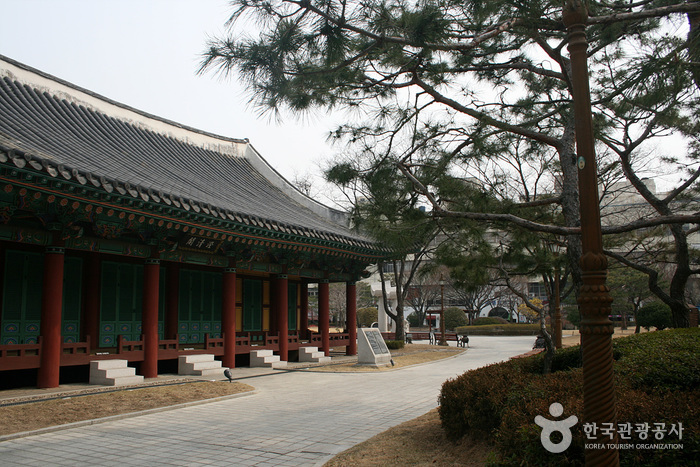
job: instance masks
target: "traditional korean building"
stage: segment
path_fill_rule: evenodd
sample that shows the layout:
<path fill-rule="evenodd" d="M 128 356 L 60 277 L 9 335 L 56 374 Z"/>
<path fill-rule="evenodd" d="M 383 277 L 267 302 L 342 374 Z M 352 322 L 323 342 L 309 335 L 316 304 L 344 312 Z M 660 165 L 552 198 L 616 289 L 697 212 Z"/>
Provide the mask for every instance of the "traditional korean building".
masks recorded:
<path fill-rule="evenodd" d="M 228 367 L 244 364 L 251 349 L 268 348 L 287 361 L 303 346 L 318 346 L 328 355 L 331 346 L 345 346 L 348 354 L 356 354 L 355 283 L 383 253 L 373 241 L 349 229 L 345 214 L 322 205 L 300 193 L 264 161 L 248 141 L 220 137 L 150 115 L 108 99 L 0 55 L 0 378 L 19 370 L 36 371 L 37 387 L 58 387 L 62 370 L 102 359 L 127 359 L 147 379 L 184 353 L 214 353 Z M 329 285 L 333 281 L 347 284 L 347 330 L 339 335 L 329 333 Z M 319 333 L 308 331 L 308 283 L 319 284 Z"/>

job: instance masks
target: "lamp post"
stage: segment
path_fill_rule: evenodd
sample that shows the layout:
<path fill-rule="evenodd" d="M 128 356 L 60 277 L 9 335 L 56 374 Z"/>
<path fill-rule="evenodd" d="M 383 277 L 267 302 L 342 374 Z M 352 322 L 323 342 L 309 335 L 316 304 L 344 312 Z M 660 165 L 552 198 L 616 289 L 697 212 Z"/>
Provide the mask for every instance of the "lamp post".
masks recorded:
<path fill-rule="evenodd" d="M 566 0 L 563 10 L 563 22 L 567 29 L 571 71 L 571 84 L 576 135 L 577 163 L 579 170 L 579 192 L 582 252 L 580 261 L 583 281 L 578 298 L 581 319 L 581 345 L 583 361 L 583 422 L 599 426 L 617 426 L 614 390 L 612 348 L 613 325 L 609 318 L 612 298 L 606 285 L 607 259 L 603 252 L 597 184 L 597 172 L 595 156 L 590 94 L 587 63 L 587 41 L 585 32 L 588 12 L 582 0 Z M 613 447 L 619 442 L 615 430 L 612 439 L 605 437 L 599 431 L 590 442 L 591 448 L 587 448 L 585 454 L 586 466 L 619 466 L 619 452 Z"/>
<path fill-rule="evenodd" d="M 445 331 L 444 308 L 444 289 L 445 281 L 441 273 L 439 281 L 441 292 L 441 301 L 440 324 L 440 330 L 441 334 L 440 338 L 439 345 L 444 346 L 448 345 L 445 338 Z"/>
<path fill-rule="evenodd" d="M 554 312 L 554 321 L 555 343 L 555 349 L 562 349 L 562 321 L 560 297 L 560 274 L 559 253 L 558 250 L 555 254 L 555 275 Z"/>

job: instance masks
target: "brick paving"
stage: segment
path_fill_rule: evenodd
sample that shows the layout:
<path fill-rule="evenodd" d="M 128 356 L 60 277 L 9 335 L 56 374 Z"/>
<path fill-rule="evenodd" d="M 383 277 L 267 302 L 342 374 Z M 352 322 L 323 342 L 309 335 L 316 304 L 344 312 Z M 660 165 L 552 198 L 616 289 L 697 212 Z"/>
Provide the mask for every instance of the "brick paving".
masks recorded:
<path fill-rule="evenodd" d="M 533 337 L 492 337 L 472 336 L 469 351 L 458 356 L 435 362 L 396 370 L 373 373 L 349 373 L 315 372 L 311 369 L 288 371 L 272 370 L 236 369 L 234 375 L 257 389 L 252 395 L 154 413 L 141 414 L 90 425 L 81 425 L 41 434 L 28 433 L 16 438 L 0 440 L 0 465 L 27 466 L 70 466 L 83 465 L 106 466 L 199 466 L 209 465 L 264 466 L 320 466 L 337 454 L 391 427 L 420 416 L 437 406 L 437 399 L 442 382 L 468 370 L 507 359 L 531 350 Z"/>

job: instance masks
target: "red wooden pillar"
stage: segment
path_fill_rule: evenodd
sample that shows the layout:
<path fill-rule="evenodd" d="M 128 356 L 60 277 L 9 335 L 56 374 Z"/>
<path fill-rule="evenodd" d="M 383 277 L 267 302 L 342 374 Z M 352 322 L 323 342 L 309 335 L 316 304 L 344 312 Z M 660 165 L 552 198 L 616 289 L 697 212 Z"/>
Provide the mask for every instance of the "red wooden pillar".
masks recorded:
<path fill-rule="evenodd" d="M 349 336 L 349 344 L 346 348 L 346 355 L 357 355 L 357 315 L 356 292 L 356 282 L 346 282 L 346 325 Z"/>
<path fill-rule="evenodd" d="M 141 369 L 142 375 L 146 378 L 156 378 L 158 375 L 158 347 L 159 343 L 158 328 L 158 312 L 160 260 L 156 258 L 150 258 L 145 261 L 143 280 L 142 332 L 144 351 L 144 358 Z"/>
<path fill-rule="evenodd" d="M 327 279 L 322 281 L 318 284 L 319 288 L 318 296 L 319 324 L 319 330 L 322 336 L 322 349 L 326 357 L 330 355 L 329 322 L 330 313 L 329 304 L 329 282 Z"/>
<path fill-rule="evenodd" d="M 62 350 L 62 338 L 61 334 L 62 314 L 63 281 L 64 267 L 64 248 L 56 246 L 47 247 L 44 257 L 44 265 L 42 291 L 42 304 L 40 325 L 41 345 L 40 365 L 37 384 L 38 388 L 54 388 L 59 386 L 60 366 L 60 361 Z"/>
<path fill-rule="evenodd" d="M 167 268 L 165 305 L 164 328 L 164 337 L 167 339 L 178 339 L 179 325 L 179 288 L 180 268 L 178 263 L 168 263 Z"/>
<path fill-rule="evenodd" d="M 224 339 L 224 353 L 222 363 L 223 367 L 235 368 L 236 336 L 236 291 L 237 273 L 236 268 L 230 267 L 225 269 L 223 277 L 222 298 L 222 331 Z"/>
<path fill-rule="evenodd" d="M 309 306 L 308 295 L 308 285 L 306 282 L 302 282 L 300 288 L 301 299 L 300 301 L 301 307 L 300 314 L 301 312 L 300 327 L 300 334 L 304 339 L 308 338 L 308 328 L 309 324 L 308 319 Z"/>
<path fill-rule="evenodd" d="M 84 282 L 85 298 L 83 308 L 83 318 L 84 330 L 83 334 L 84 338 L 90 337 L 91 348 L 97 348 L 99 344 L 100 300 L 100 296 L 101 260 L 99 254 L 91 254 L 88 259 L 84 276 Z"/>
<path fill-rule="evenodd" d="M 278 275 L 275 281 L 276 309 L 275 311 L 277 327 L 279 339 L 279 355 L 281 361 L 288 361 L 288 331 L 289 327 L 288 318 L 288 275 Z"/>

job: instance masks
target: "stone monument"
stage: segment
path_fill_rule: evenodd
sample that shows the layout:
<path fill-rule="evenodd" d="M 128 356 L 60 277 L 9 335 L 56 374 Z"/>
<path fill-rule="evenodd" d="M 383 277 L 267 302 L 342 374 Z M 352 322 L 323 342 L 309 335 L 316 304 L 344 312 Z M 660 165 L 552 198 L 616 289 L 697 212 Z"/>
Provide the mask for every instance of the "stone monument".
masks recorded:
<path fill-rule="evenodd" d="M 358 334 L 358 364 L 363 365 L 369 365 L 378 367 L 391 365 L 391 355 L 378 328 L 360 328 Z"/>

